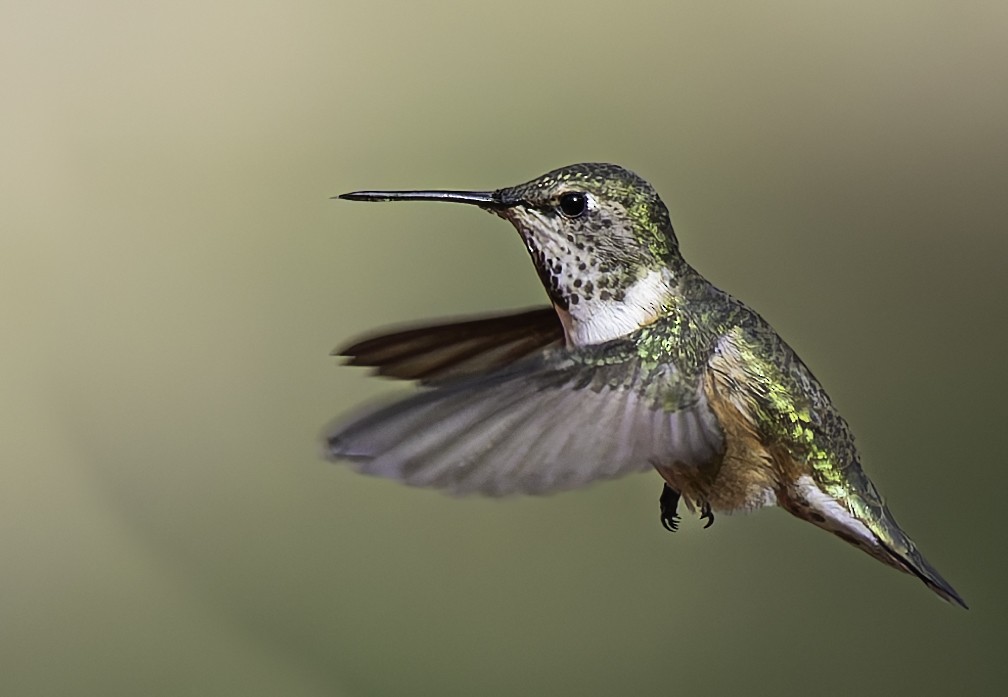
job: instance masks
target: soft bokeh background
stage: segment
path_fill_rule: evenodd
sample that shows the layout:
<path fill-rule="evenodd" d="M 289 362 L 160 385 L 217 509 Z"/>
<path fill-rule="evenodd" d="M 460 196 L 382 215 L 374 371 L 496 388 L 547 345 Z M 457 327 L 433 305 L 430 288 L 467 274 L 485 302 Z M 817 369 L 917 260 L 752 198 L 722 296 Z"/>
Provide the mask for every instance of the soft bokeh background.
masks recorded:
<path fill-rule="evenodd" d="M 1008 631 L 1004 543 L 1008 136 L 1008 4 L 1001 2 L 549 3 L 517 1 L 484 5 L 322 2 L 8 2 L 0 6 L 0 395 L 0 693 L 7 695 L 295 695 L 942 694 L 1004 694 Z M 375 326 L 539 304 L 544 298 L 521 244 L 503 222 L 464 207 L 330 202 L 331 194 L 365 187 L 494 187 L 516 183 L 559 165 L 585 160 L 619 161 L 654 182 L 670 205 L 685 255 L 712 280 L 759 309 L 811 364 L 857 432 L 867 468 L 921 548 L 973 606 L 968 612 L 943 604 L 917 582 L 777 510 L 719 520 L 709 531 L 690 518 L 674 538 L 658 525 L 658 477 L 641 476 L 543 500 L 460 500 L 359 476 L 319 459 L 323 424 L 358 402 L 402 388 L 336 365 L 329 349 Z"/>

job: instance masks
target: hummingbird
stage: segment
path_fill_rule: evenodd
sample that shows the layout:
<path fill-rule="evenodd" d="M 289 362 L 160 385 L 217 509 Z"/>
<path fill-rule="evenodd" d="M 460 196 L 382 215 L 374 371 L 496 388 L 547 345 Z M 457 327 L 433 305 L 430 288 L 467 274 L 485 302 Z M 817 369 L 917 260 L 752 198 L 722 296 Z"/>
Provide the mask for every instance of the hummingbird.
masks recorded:
<path fill-rule="evenodd" d="M 549 494 L 636 472 L 654 471 L 661 477 L 660 520 L 669 531 L 678 528 L 680 502 L 712 524 L 715 512 L 728 513 L 776 505 L 854 545 L 881 562 L 916 577 L 945 601 L 968 607 L 951 585 L 928 563 L 896 521 L 861 466 L 850 429 L 808 367 L 759 314 L 709 282 L 683 259 L 666 205 L 647 181 L 618 165 L 586 162 L 557 169 L 523 184 L 491 191 L 356 191 L 337 198 L 356 201 L 437 201 L 473 205 L 511 222 L 525 245 L 551 305 L 509 314 L 434 324 L 367 337 L 333 352 L 385 376 L 419 382 L 419 391 L 397 402 L 363 410 L 329 427 L 324 448 L 329 459 L 347 461 L 363 473 L 460 494 Z"/>

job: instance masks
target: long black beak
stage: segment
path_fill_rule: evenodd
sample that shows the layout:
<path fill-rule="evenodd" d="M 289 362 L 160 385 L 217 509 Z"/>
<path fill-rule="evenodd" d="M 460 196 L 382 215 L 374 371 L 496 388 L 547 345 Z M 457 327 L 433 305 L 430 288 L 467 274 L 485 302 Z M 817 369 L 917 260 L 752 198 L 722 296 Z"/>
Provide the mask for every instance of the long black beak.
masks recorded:
<path fill-rule="evenodd" d="M 479 192 L 432 190 L 417 190 L 413 191 L 360 191 L 342 194 L 335 198 L 358 201 L 436 201 L 471 204 L 486 208 L 496 209 L 509 207 L 517 202 L 504 200 L 500 191 L 492 192 Z"/>

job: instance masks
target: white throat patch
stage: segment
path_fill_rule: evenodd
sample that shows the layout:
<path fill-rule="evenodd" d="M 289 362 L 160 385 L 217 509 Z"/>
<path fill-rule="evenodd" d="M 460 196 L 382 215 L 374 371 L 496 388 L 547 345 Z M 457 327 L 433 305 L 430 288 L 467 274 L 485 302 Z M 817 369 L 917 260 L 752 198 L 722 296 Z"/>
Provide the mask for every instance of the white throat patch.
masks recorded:
<path fill-rule="evenodd" d="M 602 300 L 598 296 L 570 307 L 566 312 L 557 308 L 566 336 L 568 346 L 579 346 L 602 343 L 628 334 L 655 321 L 666 307 L 671 291 L 667 274 L 657 271 L 651 271 L 630 286 L 621 300 L 610 299 Z"/>

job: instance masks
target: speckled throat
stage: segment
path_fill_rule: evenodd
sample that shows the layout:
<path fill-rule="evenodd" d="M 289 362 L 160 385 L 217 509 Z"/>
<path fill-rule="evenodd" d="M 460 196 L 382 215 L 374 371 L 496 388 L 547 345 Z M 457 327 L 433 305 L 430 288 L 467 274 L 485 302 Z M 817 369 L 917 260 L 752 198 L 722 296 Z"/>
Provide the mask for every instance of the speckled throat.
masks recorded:
<path fill-rule="evenodd" d="M 353 460 L 362 472 L 463 493 L 547 493 L 634 471 L 656 469 L 664 477 L 662 522 L 668 518 L 666 489 L 706 512 L 744 510 L 775 504 L 853 544 L 884 563 L 916 576 L 942 598 L 966 607 L 962 599 L 924 558 L 897 524 L 860 465 L 851 431 L 811 372 L 762 317 L 711 284 L 682 260 L 668 212 L 653 188 L 637 175 L 615 165 L 588 163 L 564 167 L 517 186 L 493 191 L 363 191 L 342 196 L 353 200 L 431 200 L 474 204 L 510 221 L 519 232 L 560 321 L 542 328 L 543 310 L 403 332 L 354 344 L 349 352 L 360 365 L 392 366 L 388 374 L 433 376 L 427 391 L 336 425 L 326 438 L 330 458 Z"/>

